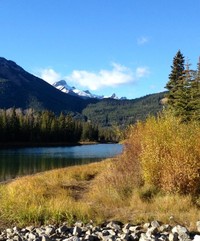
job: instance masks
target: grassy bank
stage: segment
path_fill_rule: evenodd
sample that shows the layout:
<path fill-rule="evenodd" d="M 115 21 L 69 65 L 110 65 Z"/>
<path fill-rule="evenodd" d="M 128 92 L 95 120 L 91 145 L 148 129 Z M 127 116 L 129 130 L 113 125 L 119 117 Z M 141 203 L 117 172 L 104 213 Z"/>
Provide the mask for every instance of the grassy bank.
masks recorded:
<path fill-rule="evenodd" d="M 106 220 L 120 220 L 124 222 L 131 221 L 135 223 L 156 219 L 167 223 L 171 222 L 178 223 L 185 225 L 189 228 L 193 228 L 200 215 L 199 205 L 200 205 L 199 191 L 200 183 L 200 127 L 198 123 L 183 124 L 177 119 L 167 114 L 157 119 L 153 118 L 149 118 L 145 123 L 139 123 L 129 129 L 124 151 L 122 155 L 116 158 L 83 166 L 71 167 L 47 172 L 28 177 L 24 177 L 16 180 L 8 184 L 0 186 L 0 218 L 5 224 L 13 223 L 20 225 L 47 223 L 56 223 L 64 221 L 73 222 L 80 219 L 86 222 L 92 219 L 95 223 L 100 223 Z M 172 215 L 175 218 L 169 220 Z"/>

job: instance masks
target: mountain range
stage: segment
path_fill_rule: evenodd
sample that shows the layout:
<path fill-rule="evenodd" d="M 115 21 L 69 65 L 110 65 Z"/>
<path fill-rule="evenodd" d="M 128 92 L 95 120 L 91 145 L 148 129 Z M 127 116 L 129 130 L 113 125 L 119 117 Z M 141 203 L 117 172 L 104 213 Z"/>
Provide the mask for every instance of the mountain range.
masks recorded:
<path fill-rule="evenodd" d="M 126 99 L 126 97 L 120 97 L 122 98 L 117 97 L 115 93 L 114 92 L 111 96 L 97 95 L 93 94 L 88 90 L 80 90 L 75 87 L 73 87 L 69 86 L 65 80 L 61 80 L 56 82 L 52 85 L 61 91 L 68 94 L 75 96 L 78 96 L 82 98 L 89 98 L 102 99 L 109 98 L 114 99 L 118 99 L 123 100 L 121 99 Z"/>
<path fill-rule="evenodd" d="M 150 114 L 155 114 L 162 109 L 161 100 L 165 93 L 159 93 L 146 96 L 132 100 L 125 100 L 127 99 L 120 100 L 116 99 L 116 95 L 109 98 L 99 97 L 92 95 L 89 91 L 80 92 L 75 88 L 68 86 L 66 82 L 62 81 L 56 83 L 52 86 L 43 80 L 27 72 L 13 61 L 0 57 L 0 108 L 6 109 L 14 107 L 23 109 L 32 108 L 38 111 L 46 109 L 52 111 L 57 114 L 64 113 L 69 113 L 76 117 L 86 120 L 89 120 L 95 123 L 103 126 L 122 125 L 133 123 L 139 119 L 143 119 Z M 83 96 L 87 94 L 87 97 Z"/>

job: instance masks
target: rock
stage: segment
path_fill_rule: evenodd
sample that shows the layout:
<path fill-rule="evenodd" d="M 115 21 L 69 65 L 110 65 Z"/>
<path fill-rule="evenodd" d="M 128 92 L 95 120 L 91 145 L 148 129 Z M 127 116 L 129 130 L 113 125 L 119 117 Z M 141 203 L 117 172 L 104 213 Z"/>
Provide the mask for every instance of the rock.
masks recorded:
<path fill-rule="evenodd" d="M 169 224 L 164 224 L 160 226 L 159 229 L 160 232 L 169 232 L 173 229 L 172 228 Z"/>
<path fill-rule="evenodd" d="M 134 233 L 131 233 L 129 236 L 130 241 L 139 241 L 139 237 L 140 238 L 138 234 Z"/>
<path fill-rule="evenodd" d="M 41 241 L 51 241 L 51 238 L 49 236 L 45 235 L 43 235 Z"/>
<path fill-rule="evenodd" d="M 200 241 L 200 235 L 195 235 L 193 241 Z"/>
<path fill-rule="evenodd" d="M 143 227 L 146 231 L 150 226 L 152 224 L 148 223 L 145 223 L 143 226 Z"/>
<path fill-rule="evenodd" d="M 45 233 L 48 237 L 49 236 L 53 234 L 54 232 L 55 234 L 55 228 L 50 226 L 48 226 L 47 228 L 46 226 Z"/>
<path fill-rule="evenodd" d="M 73 235 L 76 236 L 80 236 L 82 234 L 82 230 L 79 226 L 75 226 L 73 230 Z"/>
<path fill-rule="evenodd" d="M 146 233 L 147 237 L 151 237 L 152 235 L 156 235 L 158 233 L 158 229 L 155 227 L 152 227 L 148 228 L 148 229 Z"/>
<path fill-rule="evenodd" d="M 155 240 L 149 237 L 144 233 L 141 233 L 141 235 L 139 241 L 150 241 Z"/>
<path fill-rule="evenodd" d="M 151 223 L 151 227 L 158 228 L 161 226 L 159 222 L 157 221 L 152 221 Z"/>
<path fill-rule="evenodd" d="M 130 226 L 129 229 L 131 232 L 135 232 L 141 230 L 141 227 L 139 226 Z"/>
<path fill-rule="evenodd" d="M 169 240 L 170 241 L 179 241 L 178 237 L 178 233 L 170 233 L 168 238 Z"/>
<path fill-rule="evenodd" d="M 172 229 L 172 233 L 178 233 L 179 234 L 188 233 L 187 227 L 186 229 L 184 226 L 178 225 L 173 228 Z"/>
<path fill-rule="evenodd" d="M 95 235 L 87 235 L 86 237 L 85 235 L 85 240 L 92 241 L 100 241 L 100 239 Z"/>
<path fill-rule="evenodd" d="M 84 226 L 83 222 L 82 221 L 78 221 L 73 225 L 80 228 Z"/>
<path fill-rule="evenodd" d="M 197 231 L 200 232 L 200 221 L 197 221 L 196 223 Z"/>
<path fill-rule="evenodd" d="M 106 227 L 111 228 L 115 230 L 120 230 L 121 229 L 120 224 L 119 222 L 111 222 L 107 224 Z"/>
<path fill-rule="evenodd" d="M 67 231 L 68 229 L 66 225 L 64 225 L 60 227 L 56 230 L 56 232 L 61 234 L 62 233 L 68 232 Z"/>
<path fill-rule="evenodd" d="M 72 236 L 72 237 L 65 239 L 62 240 L 64 241 L 80 241 L 80 239 L 76 236 Z"/>

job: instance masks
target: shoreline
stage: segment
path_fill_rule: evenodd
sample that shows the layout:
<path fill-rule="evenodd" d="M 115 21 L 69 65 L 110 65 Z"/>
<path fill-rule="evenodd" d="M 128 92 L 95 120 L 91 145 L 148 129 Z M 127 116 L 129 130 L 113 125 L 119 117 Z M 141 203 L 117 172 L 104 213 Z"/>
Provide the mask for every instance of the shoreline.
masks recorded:
<path fill-rule="evenodd" d="M 29 148 L 33 147 L 37 148 L 42 147 L 64 147 L 77 146 L 86 145 L 103 144 L 118 144 L 118 142 L 92 142 L 82 141 L 84 142 L 70 143 L 57 142 L 41 143 L 36 143 L 22 142 L 4 143 L 0 143 L 0 150 L 2 149 L 19 148 Z"/>

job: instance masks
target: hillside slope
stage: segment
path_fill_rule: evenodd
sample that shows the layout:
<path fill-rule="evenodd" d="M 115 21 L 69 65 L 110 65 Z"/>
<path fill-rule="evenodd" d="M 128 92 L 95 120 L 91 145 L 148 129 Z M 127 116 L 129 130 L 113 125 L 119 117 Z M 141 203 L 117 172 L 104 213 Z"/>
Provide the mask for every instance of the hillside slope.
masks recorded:
<path fill-rule="evenodd" d="M 164 96 L 165 92 L 154 94 L 149 95 L 139 98 L 131 100 L 123 100 L 105 99 L 97 103 L 93 104 L 89 104 L 82 112 L 88 119 L 95 123 L 97 123 L 103 126 L 109 126 L 113 125 L 122 126 L 134 123 L 138 120 L 143 120 L 150 114 L 154 115 L 163 109 L 163 105 L 161 104 L 161 100 Z"/>
<path fill-rule="evenodd" d="M 83 108 L 87 106 L 88 101 L 80 98 L 63 93 L 52 86 L 43 80 L 27 72 L 22 68 L 12 61 L 7 60 L 4 58 L 0 58 L 0 108 L 8 108 L 13 107 L 25 109 L 31 107 L 37 109 L 47 109 L 59 113 L 62 111 L 67 112 L 81 112 Z M 94 102 L 96 101 L 92 100 L 91 99 L 89 103 Z"/>

